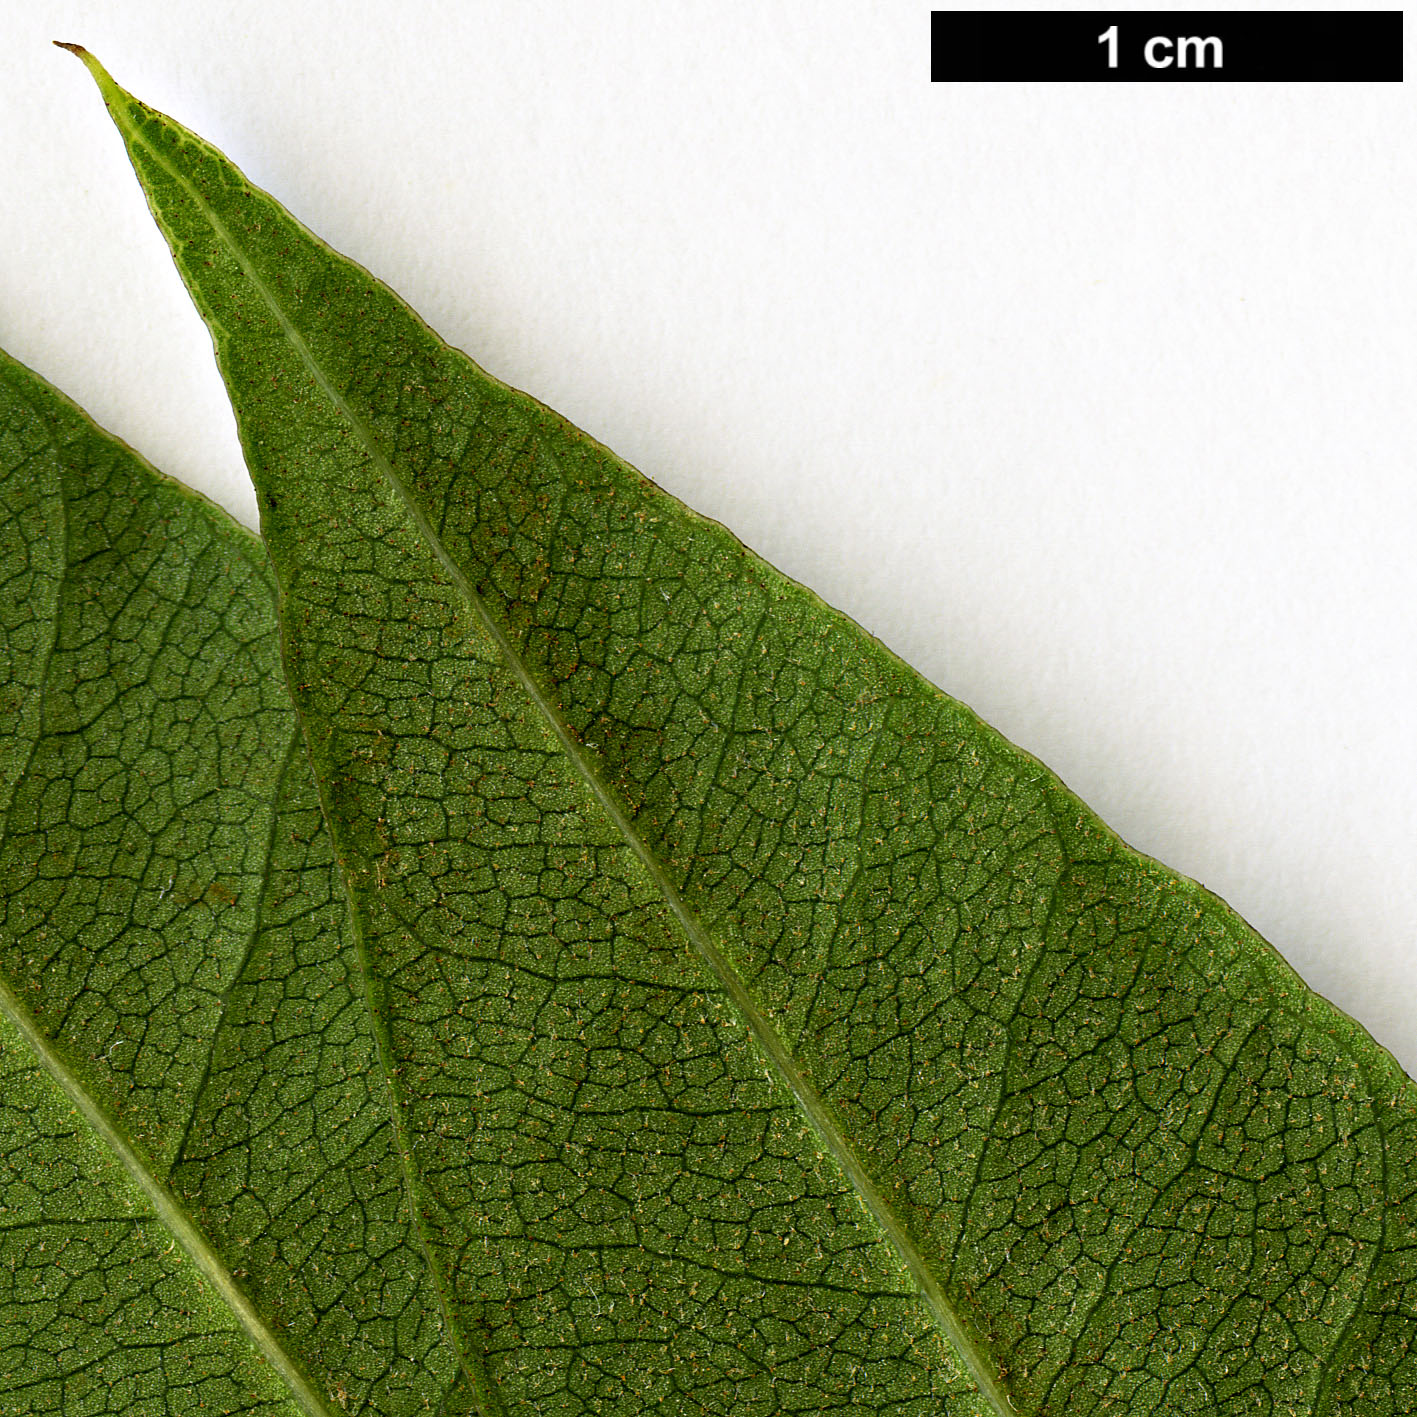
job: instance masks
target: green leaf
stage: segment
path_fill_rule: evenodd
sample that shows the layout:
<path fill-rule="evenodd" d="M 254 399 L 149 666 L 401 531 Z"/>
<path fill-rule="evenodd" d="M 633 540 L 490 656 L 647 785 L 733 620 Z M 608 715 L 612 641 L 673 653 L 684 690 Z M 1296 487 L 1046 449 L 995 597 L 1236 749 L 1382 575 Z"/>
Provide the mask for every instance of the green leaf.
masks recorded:
<path fill-rule="evenodd" d="M 273 589 L 260 543 L 219 510 L 158 474 L 41 380 L 0 352 L 0 571 L 6 584 L 0 621 L 6 703 L 0 758 L 5 812 L 0 861 L 0 1411 L 15 1413 L 330 1412 L 344 1398 L 380 1412 L 417 1412 L 441 1400 L 456 1376 L 410 1211 L 339 880 L 280 669 Z"/>
<path fill-rule="evenodd" d="M 506 388 L 442 343 L 384 287 L 318 242 L 204 142 L 133 100 L 91 63 L 184 279 L 210 325 L 258 492 L 279 594 L 286 671 L 339 862 L 408 1193 L 467 1383 L 481 1412 L 671 1412 L 1398 1413 L 1417 1400 L 1417 1093 L 1385 1051 L 1303 984 L 1220 900 L 1125 847 L 1047 772 L 845 620 L 531 399 Z"/>

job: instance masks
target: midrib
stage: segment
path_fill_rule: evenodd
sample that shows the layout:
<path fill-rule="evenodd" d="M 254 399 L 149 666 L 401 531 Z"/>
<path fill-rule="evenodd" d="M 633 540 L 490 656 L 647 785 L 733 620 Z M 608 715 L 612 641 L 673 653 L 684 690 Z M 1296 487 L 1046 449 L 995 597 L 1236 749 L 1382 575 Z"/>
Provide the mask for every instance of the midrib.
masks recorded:
<path fill-rule="evenodd" d="M 113 1154 L 148 1202 L 156 1219 L 171 1233 L 184 1252 L 225 1303 L 257 1349 L 286 1384 L 293 1398 L 310 1417 L 343 1417 L 317 1393 L 251 1303 L 173 1192 L 158 1178 L 147 1161 L 118 1130 L 97 1098 L 70 1068 L 6 981 L 0 978 L 0 1010 L 20 1034 L 39 1064 L 54 1080 L 101 1143 Z"/>
<path fill-rule="evenodd" d="M 834 1158 L 906 1266 L 930 1315 L 965 1364 L 984 1397 L 1002 1417 L 1017 1417 L 1018 1411 L 999 1382 L 995 1363 L 971 1336 L 927 1262 L 867 1172 L 816 1089 L 804 1075 L 774 1025 L 758 1007 L 740 976 L 697 918 L 561 716 L 464 573 L 450 557 L 435 530 L 382 449 L 376 433 L 330 381 L 300 331 L 201 191 L 119 113 L 114 113 L 133 141 L 140 144 L 190 195 L 281 328 L 313 380 L 362 441 L 371 463 L 378 469 L 510 670 L 551 730 L 565 754 L 650 877 L 698 953 L 705 960 L 756 1039 L 791 1090 L 829 1154 Z"/>

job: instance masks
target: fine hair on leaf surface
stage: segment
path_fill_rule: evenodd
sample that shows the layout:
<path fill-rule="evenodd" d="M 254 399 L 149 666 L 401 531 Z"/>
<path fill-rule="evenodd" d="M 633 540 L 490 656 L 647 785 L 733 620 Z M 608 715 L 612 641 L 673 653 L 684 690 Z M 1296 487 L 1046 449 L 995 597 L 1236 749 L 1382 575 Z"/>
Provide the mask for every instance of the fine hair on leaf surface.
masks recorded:
<path fill-rule="evenodd" d="M 178 1370 L 211 1406 L 248 1382 L 244 1410 L 513 1413 L 1250 1414 L 1402 1413 L 1417 1403 L 1417 1091 L 1364 1029 L 1307 989 L 1267 943 L 1208 891 L 1128 848 L 1051 774 L 833 610 L 550 411 L 441 342 L 386 286 L 324 245 L 207 143 L 126 94 L 84 53 L 181 274 L 211 331 L 259 501 L 265 551 L 216 511 L 162 479 L 23 372 L 5 385 L 9 695 L 3 949 L 6 1060 L 36 1100 L 4 1114 L 12 1191 L 73 1257 L 38 1309 L 16 1303 L 3 1341 L 29 1365 L 0 1392 L 17 1411 L 178 1411 Z M 146 1265 L 141 1292 L 164 1318 L 160 1364 L 89 1334 L 46 1348 L 41 1334 Z M 76 1228 L 94 1207 L 132 1215 L 132 1266 L 113 1270 Z M 64 1159 L 64 1186 L 27 1184 L 26 1151 Z"/>

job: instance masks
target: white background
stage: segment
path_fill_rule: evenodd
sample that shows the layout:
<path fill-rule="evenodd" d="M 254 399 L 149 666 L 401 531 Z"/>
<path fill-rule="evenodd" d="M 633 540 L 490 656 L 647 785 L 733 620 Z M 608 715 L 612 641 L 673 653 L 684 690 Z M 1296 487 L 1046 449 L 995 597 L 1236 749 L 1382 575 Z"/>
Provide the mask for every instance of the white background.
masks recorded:
<path fill-rule="evenodd" d="M 29 0 L 0 22 L 0 340 L 154 460 L 250 520 L 255 510 L 205 331 L 185 296 L 88 75 L 50 39 L 85 43 L 128 88 L 210 138 L 328 240 L 392 283 L 436 328 L 500 376 L 542 397 L 856 619 L 1052 767 L 1132 843 L 1209 884 L 1274 941 L 1303 974 L 1417 1071 L 1417 273 L 1417 134 L 1413 90 L 1401 85 L 930 85 L 927 5 L 834 0 L 586 3 L 243 0 L 242 4 Z"/>

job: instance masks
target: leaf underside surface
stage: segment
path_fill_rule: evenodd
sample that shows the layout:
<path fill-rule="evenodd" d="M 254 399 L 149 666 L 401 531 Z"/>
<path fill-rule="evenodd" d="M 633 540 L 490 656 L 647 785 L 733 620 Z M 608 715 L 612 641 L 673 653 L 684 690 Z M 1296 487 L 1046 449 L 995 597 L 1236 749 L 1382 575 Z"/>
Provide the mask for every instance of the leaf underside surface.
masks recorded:
<path fill-rule="evenodd" d="M 21 1236 L 45 1311 L 16 1304 L 4 1334 L 33 1377 L 0 1388 L 15 1411 L 187 1410 L 162 1384 L 182 1360 L 246 1396 L 226 1410 L 525 1413 L 1400 1414 L 1417 1403 L 1417 1094 L 1392 1060 L 1213 895 L 1126 847 L 1050 774 L 850 623 L 529 397 L 507 388 L 433 335 L 388 289 L 320 243 L 206 143 L 126 95 L 91 62 L 161 228 L 213 336 L 257 489 L 275 586 L 246 535 L 23 384 L 4 427 L 11 722 L 0 770 L 12 800 L 0 861 L 8 1063 L 28 1104 L 4 1118 L 17 1215 L 54 1233 L 60 1273 Z M 134 1260 L 105 1271 L 105 1245 L 73 1228 L 125 1213 Z M 130 1355 L 117 1314 L 130 1301 L 174 1327 Z"/>
<path fill-rule="evenodd" d="M 0 466 L 6 714 L 0 756 L 7 809 L 0 849 L 0 1277 L 0 1413 L 291 1412 L 292 1387 L 269 1374 L 291 1344 L 340 1353 L 327 1393 L 355 1384 L 377 1411 L 414 1411 L 455 1382 L 404 1186 L 340 882 L 280 666 L 273 589 L 261 545 L 220 510 L 155 472 L 30 372 L 0 354 Z"/>

